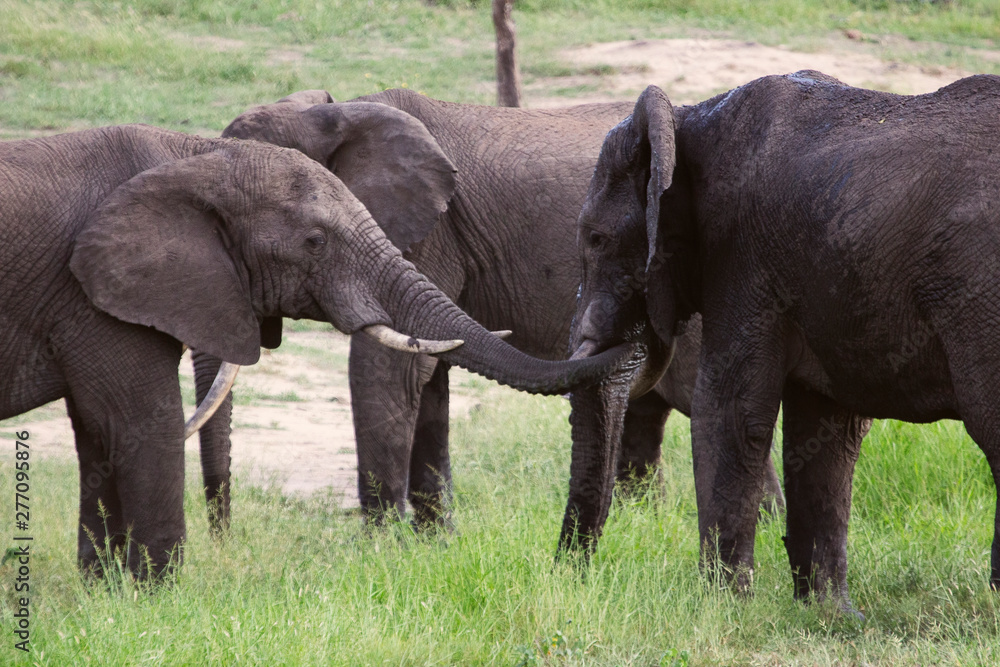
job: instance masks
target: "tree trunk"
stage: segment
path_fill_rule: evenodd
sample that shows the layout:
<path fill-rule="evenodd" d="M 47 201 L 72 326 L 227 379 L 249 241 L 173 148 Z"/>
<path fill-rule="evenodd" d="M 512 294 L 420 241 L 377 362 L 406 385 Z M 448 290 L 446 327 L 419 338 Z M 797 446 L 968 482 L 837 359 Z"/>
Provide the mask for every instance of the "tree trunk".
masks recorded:
<path fill-rule="evenodd" d="M 492 16 L 496 34 L 496 67 L 498 91 L 498 105 L 508 107 L 520 107 L 521 91 L 521 79 L 515 51 L 515 27 L 511 15 L 513 0 L 492 0 Z"/>

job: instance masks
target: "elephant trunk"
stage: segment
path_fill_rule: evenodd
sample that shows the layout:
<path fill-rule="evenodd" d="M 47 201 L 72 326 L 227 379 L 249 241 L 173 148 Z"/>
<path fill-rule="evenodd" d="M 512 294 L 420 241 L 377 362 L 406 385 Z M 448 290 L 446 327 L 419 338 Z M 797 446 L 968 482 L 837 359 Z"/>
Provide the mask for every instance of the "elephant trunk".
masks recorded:
<path fill-rule="evenodd" d="M 465 344 L 436 356 L 443 360 L 514 388 L 532 393 L 559 394 L 597 381 L 630 361 L 627 346 L 620 346 L 593 357 L 576 361 L 558 362 L 538 360 L 503 342 L 501 338 L 475 322 L 406 261 L 401 258 L 390 278 L 384 281 L 379 301 L 392 318 L 395 328 L 410 335 L 432 340 L 462 340 Z"/>
<path fill-rule="evenodd" d="M 598 383 L 574 391 L 571 398 L 572 457 L 569 496 L 558 546 L 559 554 L 572 550 L 580 550 L 588 557 L 596 547 L 610 508 L 615 480 L 617 463 L 631 387 L 642 370 L 647 351 L 640 342 L 627 345 L 629 356 L 628 361 Z"/>

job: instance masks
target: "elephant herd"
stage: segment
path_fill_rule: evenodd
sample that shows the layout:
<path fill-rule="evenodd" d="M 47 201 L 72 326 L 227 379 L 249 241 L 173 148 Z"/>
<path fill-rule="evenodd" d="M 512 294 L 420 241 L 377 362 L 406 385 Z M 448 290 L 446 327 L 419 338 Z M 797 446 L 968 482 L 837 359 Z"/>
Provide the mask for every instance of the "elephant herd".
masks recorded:
<path fill-rule="evenodd" d="M 850 87 L 816 71 L 761 78 L 694 106 L 677 108 L 653 85 L 633 104 L 590 104 L 551 111 L 448 104 L 397 89 L 338 104 L 325 91 L 305 91 L 243 113 L 213 140 L 133 124 L 0 144 L 0 369 L 0 420 L 63 397 L 73 425 L 80 466 L 79 562 L 83 568 L 100 572 L 99 545 L 125 546 L 126 532 L 142 549 L 128 549 L 129 567 L 139 575 L 157 574 L 176 558 L 183 541 L 184 424 L 177 370 L 184 344 L 193 349 L 204 481 L 215 532 L 228 526 L 231 397 L 222 378 L 233 365 L 256 363 L 260 348 L 279 345 L 282 317 L 322 320 L 351 336 L 349 376 L 358 456 L 359 499 L 370 523 L 402 517 L 409 502 L 417 529 L 449 525 L 448 368 L 458 365 L 521 390 L 571 394 L 572 456 L 568 503 L 558 546 L 590 553 L 600 536 L 615 486 L 657 474 L 664 423 L 672 409 L 690 416 L 702 561 L 744 590 L 751 584 L 756 523 L 761 507 L 786 513 L 786 544 L 796 598 L 826 597 L 855 615 L 848 592 L 846 543 L 854 465 L 872 418 L 962 419 L 1000 481 L 1000 411 L 990 399 L 1000 363 L 1000 77 L 973 76 L 926 95 L 902 96 Z M 769 455 L 781 406 L 784 495 Z M 1000 588 L 1000 512 L 992 546 L 991 586 Z"/>

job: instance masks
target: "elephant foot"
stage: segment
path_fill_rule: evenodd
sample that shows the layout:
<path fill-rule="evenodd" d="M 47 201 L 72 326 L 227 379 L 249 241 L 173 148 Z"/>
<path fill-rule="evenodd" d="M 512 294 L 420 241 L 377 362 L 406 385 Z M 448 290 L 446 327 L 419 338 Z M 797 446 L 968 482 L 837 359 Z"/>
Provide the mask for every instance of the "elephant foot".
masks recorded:
<path fill-rule="evenodd" d="M 440 511 L 440 508 L 433 508 L 419 507 L 414 506 L 411 524 L 414 531 L 419 534 L 425 535 L 448 534 L 454 533 L 455 529 L 453 518 L 451 511 Z"/>
<path fill-rule="evenodd" d="M 577 518 L 572 511 L 568 511 L 564 519 L 564 524 L 561 531 L 555 556 L 555 562 L 566 562 L 586 567 L 596 550 L 600 535 L 599 531 L 585 529 L 579 526 Z"/>
<path fill-rule="evenodd" d="M 848 596 L 844 594 L 823 594 L 818 591 L 813 591 L 812 593 L 801 597 L 796 596 L 799 601 L 806 605 L 812 604 L 814 602 L 821 604 L 829 603 L 838 617 L 859 623 L 866 623 L 866 617 L 852 602 Z"/>

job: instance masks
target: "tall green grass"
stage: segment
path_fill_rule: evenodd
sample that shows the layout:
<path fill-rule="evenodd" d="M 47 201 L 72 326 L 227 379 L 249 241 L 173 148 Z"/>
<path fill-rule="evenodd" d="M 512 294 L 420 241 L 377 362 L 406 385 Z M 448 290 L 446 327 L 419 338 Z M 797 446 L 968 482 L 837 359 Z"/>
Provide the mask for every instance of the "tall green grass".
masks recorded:
<path fill-rule="evenodd" d="M 666 491 L 615 504 L 594 562 L 584 575 L 571 565 L 553 563 L 554 547 L 565 502 L 568 465 L 567 403 L 560 398 L 537 399 L 473 382 L 486 406 L 454 426 L 455 533 L 418 538 L 401 526 L 367 536 L 356 514 L 338 509 L 334 497 L 294 498 L 236 482 L 232 536 L 221 545 L 209 539 L 197 469 L 190 467 L 186 505 L 189 527 L 186 561 L 175 585 L 152 593 L 84 584 L 74 568 L 76 503 L 75 465 L 53 459 L 33 463 L 33 524 L 38 527 L 32 573 L 34 650 L 29 659 L 40 664 L 186 664 L 429 665 L 934 664 L 989 665 L 1000 661 L 1000 598 L 987 590 L 988 558 L 995 495 L 984 459 L 957 422 L 920 426 L 878 421 L 866 442 L 857 471 L 849 549 L 852 596 L 869 620 L 859 625 L 824 606 L 793 603 L 780 522 L 765 520 L 758 529 L 754 597 L 744 600 L 712 587 L 697 574 L 697 534 L 688 425 L 684 417 L 671 417 L 665 441 Z M 12 614 L 12 568 L 0 566 L 0 619 Z M 11 497 L 12 455 L 0 455 L 0 497 Z M 16 657 L 5 645 L 0 645 L 0 662 Z"/>

